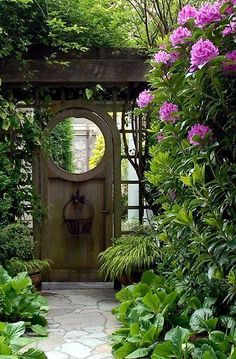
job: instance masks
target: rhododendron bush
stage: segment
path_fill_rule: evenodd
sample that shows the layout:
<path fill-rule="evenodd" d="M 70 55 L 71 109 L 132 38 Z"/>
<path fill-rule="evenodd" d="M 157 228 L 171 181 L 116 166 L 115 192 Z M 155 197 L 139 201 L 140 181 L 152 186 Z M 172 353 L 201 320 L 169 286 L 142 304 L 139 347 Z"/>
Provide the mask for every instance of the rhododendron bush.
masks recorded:
<path fill-rule="evenodd" d="M 148 182 L 155 187 L 160 208 L 159 214 L 155 219 L 158 237 L 163 248 L 162 255 L 157 270 L 161 273 L 168 273 L 180 286 L 185 288 L 186 296 L 199 295 L 203 297 L 207 295 L 216 297 L 218 302 L 222 303 L 222 313 L 228 313 L 231 307 L 225 304 L 234 304 L 236 290 L 236 174 L 236 10 L 235 0 L 229 1 L 220 0 L 214 3 L 205 4 L 198 9 L 188 4 L 179 12 L 178 23 L 166 41 L 161 40 L 159 47 L 152 56 L 151 62 L 152 68 L 149 74 L 149 91 L 146 89 L 144 102 L 139 100 L 138 105 L 144 112 L 151 111 L 152 127 L 150 137 L 150 169 L 146 176 Z"/>

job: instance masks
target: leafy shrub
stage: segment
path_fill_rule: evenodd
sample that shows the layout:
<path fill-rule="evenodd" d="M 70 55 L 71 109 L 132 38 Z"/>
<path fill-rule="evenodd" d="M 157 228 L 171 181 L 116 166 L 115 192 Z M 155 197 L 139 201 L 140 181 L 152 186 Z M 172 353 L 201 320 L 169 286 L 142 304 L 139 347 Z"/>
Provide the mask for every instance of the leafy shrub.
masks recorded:
<path fill-rule="evenodd" d="M 1 179 L 0 190 L 0 225 L 5 225 L 23 219 L 30 214 L 35 215 L 36 220 L 42 219 L 43 212 L 39 199 L 32 187 L 32 154 L 34 149 L 40 143 L 42 132 L 38 122 L 34 120 L 31 112 L 25 111 L 20 111 L 12 100 L 7 97 L 0 96 L 0 107 L 1 111 L 0 124 L 1 131 L 0 140 L 0 172 Z"/>
<path fill-rule="evenodd" d="M 205 296 L 209 294 L 218 298 L 218 303 L 233 303 L 235 299 L 236 287 L 235 265 L 236 261 L 235 251 L 236 217 L 235 197 L 236 193 L 236 157 L 235 146 L 236 138 L 235 129 L 236 109 L 235 105 L 236 87 L 235 32 L 232 27 L 235 20 L 235 2 L 225 1 L 224 5 L 214 4 L 201 7 L 198 11 L 192 8 L 191 15 L 197 19 L 189 19 L 189 7 L 180 13 L 180 22 L 184 25 L 175 29 L 165 43 L 162 42 L 151 63 L 153 67 L 149 75 L 151 91 L 147 99 L 147 91 L 140 95 L 146 102 L 143 111 L 150 111 L 152 120 L 152 143 L 156 141 L 150 149 L 151 158 L 149 171 L 146 175 L 147 180 L 156 188 L 156 202 L 161 208 L 156 219 L 157 235 L 161 245 L 162 260 L 158 264 L 158 271 L 167 273 L 179 283 L 190 296 L 194 294 Z M 216 12 L 213 19 L 213 8 Z"/>
<path fill-rule="evenodd" d="M 56 165 L 65 170 L 69 172 L 73 172 L 75 167 L 74 162 L 72 147 L 73 137 L 73 129 L 71 119 L 67 119 L 62 122 L 56 125 L 54 129 L 51 131 L 49 139 L 49 149 L 52 158 Z"/>
<path fill-rule="evenodd" d="M 8 260 L 14 257 L 16 257 L 22 260 L 28 260 L 32 258 L 32 254 L 34 246 L 33 239 L 31 235 L 30 230 L 26 225 L 18 223 L 14 223 L 7 226 L 1 229 L 0 234 L 0 262 L 3 264 Z"/>
<path fill-rule="evenodd" d="M 91 156 L 89 160 L 89 169 L 93 169 L 94 168 L 99 164 L 101 160 L 104 155 L 105 151 L 105 140 L 103 135 L 101 134 L 100 134 L 96 137 L 95 146 L 94 148 L 93 148 Z"/>
<path fill-rule="evenodd" d="M 45 316 L 48 310 L 47 304 L 47 300 L 40 295 L 34 292 L 33 289 L 31 280 L 26 273 L 19 273 L 15 278 L 10 277 L 6 271 L 0 266 L 0 320 L 2 321 L 11 322 L 24 321 L 31 329 L 39 334 L 47 334 L 43 328 L 47 323 Z"/>
<path fill-rule="evenodd" d="M 11 358 L 18 359 L 22 358 L 23 359 L 29 358 L 36 359 L 46 359 L 46 356 L 41 350 L 32 348 L 27 350 L 21 351 L 25 346 L 31 344 L 33 340 L 22 336 L 23 336 L 25 332 L 25 323 L 23 322 L 12 323 L 12 324 L 0 322 L 0 336 L 1 340 L 0 351 L 0 358 L 6 359 Z"/>
<path fill-rule="evenodd" d="M 32 259 L 27 261 L 19 259 L 20 258 L 13 258 L 11 259 L 6 261 L 5 264 L 5 268 L 11 277 L 12 276 L 16 276 L 18 273 L 23 272 L 28 272 L 29 275 L 36 273 L 41 272 L 46 269 L 50 268 L 50 267 L 53 263 L 51 260 L 47 259 L 40 260 L 38 259 Z"/>

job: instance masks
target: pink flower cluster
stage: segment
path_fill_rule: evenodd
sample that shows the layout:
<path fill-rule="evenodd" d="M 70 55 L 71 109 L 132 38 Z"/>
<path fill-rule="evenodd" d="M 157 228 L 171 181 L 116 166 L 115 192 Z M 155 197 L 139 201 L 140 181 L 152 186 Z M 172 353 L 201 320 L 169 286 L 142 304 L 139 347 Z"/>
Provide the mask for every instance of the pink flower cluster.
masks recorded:
<path fill-rule="evenodd" d="M 176 122 L 177 119 L 178 121 L 179 116 L 175 113 L 179 111 L 179 110 L 177 105 L 170 102 L 164 102 L 160 108 L 159 113 L 161 120 L 165 121 L 166 122 Z"/>
<path fill-rule="evenodd" d="M 229 52 L 226 54 L 226 58 L 232 61 L 236 62 L 236 50 L 232 50 L 234 51 Z"/>
<path fill-rule="evenodd" d="M 198 10 L 196 18 L 196 25 L 200 27 L 202 27 L 213 22 L 213 21 L 217 21 L 221 20 L 222 16 L 220 12 L 220 8 L 218 4 L 205 4 Z"/>
<path fill-rule="evenodd" d="M 178 60 L 179 56 L 180 56 L 178 52 L 173 52 L 169 53 L 165 51 L 161 50 L 154 55 L 154 61 L 159 64 L 161 64 L 159 63 L 165 64 L 169 66 L 170 65 L 176 61 Z"/>
<path fill-rule="evenodd" d="M 149 105 L 149 103 L 153 100 L 154 96 L 151 94 L 150 90 L 145 90 L 141 92 L 138 97 L 137 102 L 138 107 L 143 108 Z"/>
<path fill-rule="evenodd" d="M 187 38 L 190 38 L 192 35 L 192 33 L 185 27 L 180 26 L 174 30 L 170 36 L 170 40 L 173 46 L 175 47 L 177 45 L 185 43 Z"/>
<path fill-rule="evenodd" d="M 185 5 L 179 13 L 178 16 L 178 24 L 182 25 L 186 24 L 188 20 L 193 19 L 195 19 L 197 15 L 197 9 L 194 7 L 190 5 Z"/>
<path fill-rule="evenodd" d="M 200 39 L 193 45 L 190 53 L 191 55 L 191 70 L 193 71 L 200 67 L 202 65 L 203 65 L 214 58 L 219 55 L 219 49 L 209 40 Z"/>
<path fill-rule="evenodd" d="M 171 59 L 171 55 L 165 51 L 161 50 L 157 52 L 154 56 L 154 61 L 158 63 L 162 63 L 167 64 L 169 63 Z"/>
<path fill-rule="evenodd" d="M 227 36 L 232 34 L 236 32 L 236 18 L 233 18 L 232 21 L 230 21 L 229 25 L 226 26 L 222 33 L 224 35 L 222 36 Z"/>
<path fill-rule="evenodd" d="M 195 146 L 200 144 L 200 142 L 193 138 L 196 136 L 200 137 L 203 141 L 204 140 L 206 136 L 211 134 L 212 132 L 210 128 L 207 126 L 199 123 L 192 126 L 188 133 L 188 139 L 191 144 Z"/>

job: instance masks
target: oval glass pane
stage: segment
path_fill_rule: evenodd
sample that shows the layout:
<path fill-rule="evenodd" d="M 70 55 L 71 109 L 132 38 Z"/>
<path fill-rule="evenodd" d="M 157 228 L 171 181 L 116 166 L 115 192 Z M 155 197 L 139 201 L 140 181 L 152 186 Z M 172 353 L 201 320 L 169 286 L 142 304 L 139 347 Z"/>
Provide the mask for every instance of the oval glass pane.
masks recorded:
<path fill-rule="evenodd" d="M 78 174 L 84 173 L 96 167 L 101 161 L 105 152 L 105 140 L 101 131 L 97 125 L 88 119 L 82 118 L 68 118 L 55 126 L 51 132 L 49 139 L 49 148 L 52 160 L 60 168 L 68 172 Z"/>

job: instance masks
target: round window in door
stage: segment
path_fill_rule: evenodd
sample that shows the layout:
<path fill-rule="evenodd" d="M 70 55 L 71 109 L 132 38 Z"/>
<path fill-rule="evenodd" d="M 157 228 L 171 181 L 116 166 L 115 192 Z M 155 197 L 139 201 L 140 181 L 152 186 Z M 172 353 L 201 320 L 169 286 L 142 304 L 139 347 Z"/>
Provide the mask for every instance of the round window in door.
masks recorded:
<path fill-rule="evenodd" d="M 105 140 L 101 131 L 97 125 L 91 121 L 85 118 L 76 118 L 67 118 L 58 124 L 53 128 L 49 137 L 49 148 L 51 157 L 55 165 L 56 165 L 63 170 L 72 173 L 79 174 L 87 172 L 96 167 L 101 161 L 105 153 Z"/>

